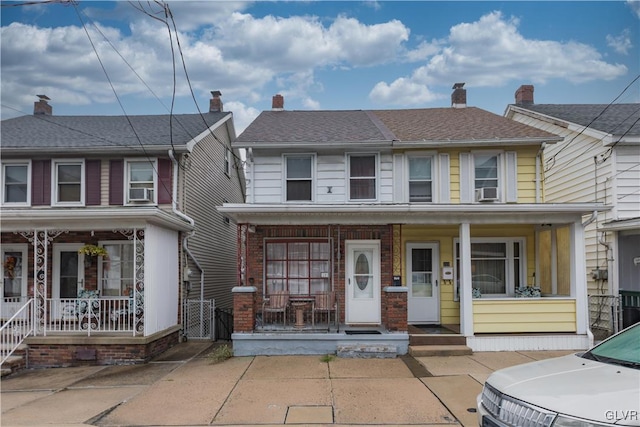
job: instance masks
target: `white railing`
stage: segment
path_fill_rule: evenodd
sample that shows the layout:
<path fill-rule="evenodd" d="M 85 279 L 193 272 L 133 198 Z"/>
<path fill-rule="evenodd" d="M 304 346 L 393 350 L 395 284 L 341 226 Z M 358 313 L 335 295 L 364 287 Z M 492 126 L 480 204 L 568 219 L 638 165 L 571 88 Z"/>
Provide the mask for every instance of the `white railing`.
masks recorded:
<path fill-rule="evenodd" d="M 46 299 L 46 319 L 44 323 L 44 336 L 48 333 L 71 332 L 75 333 L 80 332 L 90 336 L 96 333 L 128 332 L 135 336 L 136 315 L 132 299 L 126 297 L 122 298 L 86 298 L 64 299 Z"/>
<path fill-rule="evenodd" d="M 18 347 L 22 343 L 26 337 L 33 333 L 35 324 L 34 317 L 34 299 L 29 299 L 21 308 L 15 311 L 15 314 L 0 327 L 0 365 L 4 363 L 7 359 Z"/>

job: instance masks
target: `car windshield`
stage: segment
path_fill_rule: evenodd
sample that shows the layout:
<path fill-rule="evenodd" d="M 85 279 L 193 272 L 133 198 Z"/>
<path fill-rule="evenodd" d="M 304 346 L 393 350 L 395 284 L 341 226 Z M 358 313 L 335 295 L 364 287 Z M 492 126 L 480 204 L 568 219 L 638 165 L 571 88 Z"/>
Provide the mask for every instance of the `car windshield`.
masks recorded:
<path fill-rule="evenodd" d="M 638 323 L 594 347 L 594 348 L 584 354 L 582 357 L 593 360 L 640 369 L 640 323 Z"/>

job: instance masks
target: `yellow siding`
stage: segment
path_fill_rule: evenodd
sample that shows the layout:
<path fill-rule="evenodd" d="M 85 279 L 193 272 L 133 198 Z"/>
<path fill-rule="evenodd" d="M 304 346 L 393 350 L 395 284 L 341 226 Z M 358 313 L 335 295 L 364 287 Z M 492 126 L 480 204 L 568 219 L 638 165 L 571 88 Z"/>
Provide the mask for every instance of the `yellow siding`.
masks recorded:
<path fill-rule="evenodd" d="M 454 253 L 454 239 L 458 237 L 459 231 L 458 226 L 437 226 L 401 225 L 402 269 L 402 280 L 404 284 L 408 283 L 406 268 L 406 244 L 416 242 L 435 242 L 439 244 L 440 269 L 446 261 L 451 266 L 455 266 Z M 535 243 L 533 226 L 527 225 L 513 225 L 506 227 L 502 225 L 471 225 L 471 237 L 522 237 L 526 238 L 527 283 L 531 284 L 533 280 L 533 274 L 535 270 Z M 458 301 L 454 301 L 454 281 L 447 282 L 440 280 L 440 323 L 445 324 L 460 324 L 460 306 Z"/>
<path fill-rule="evenodd" d="M 575 300 L 569 299 L 529 298 L 522 299 L 488 300 L 473 300 L 474 333 L 511 333 L 576 332 L 576 309 Z"/>

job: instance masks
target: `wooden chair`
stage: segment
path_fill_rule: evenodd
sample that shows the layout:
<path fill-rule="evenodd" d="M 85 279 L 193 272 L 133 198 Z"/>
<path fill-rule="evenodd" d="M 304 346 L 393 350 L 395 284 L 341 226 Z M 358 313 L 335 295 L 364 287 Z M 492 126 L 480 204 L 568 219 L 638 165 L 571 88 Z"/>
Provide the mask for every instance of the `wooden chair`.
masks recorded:
<path fill-rule="evenodd" d="M 335 292 L 332 291 L 328 292 L 322 292 L 315 294 L 315 299 L 313 307 L 313 322 L 315 327 L 316 319 L 316 315 L 326 313 L 327 317 L 327 330 L 329 330 L 331 323 L 331 313 L 334 312 L 334 320 L 337 327 L 338 325 L 338 307 L 336 299 Z"/>
<path fill-rule="evenodd" d="M 266 325 L 266 317 L 265 317 L 267 313 L 274 314 L 282 314 L 283 320 L 283 325 L 286 326 L 288 306 L 289 306 L 289 293 L 286 291 L 278 291 L 269 295 L 269 297 L 264 300 L 262 307 L 262 315 L 263 325 Z"/>

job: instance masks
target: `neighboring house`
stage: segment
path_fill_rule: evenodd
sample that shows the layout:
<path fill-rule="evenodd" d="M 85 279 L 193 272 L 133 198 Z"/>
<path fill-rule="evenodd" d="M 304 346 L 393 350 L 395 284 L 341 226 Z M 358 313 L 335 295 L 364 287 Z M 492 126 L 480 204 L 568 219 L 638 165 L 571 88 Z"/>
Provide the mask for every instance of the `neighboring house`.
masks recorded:
<path fill-rule="evenodd" d="M 582 215 L 600 209 L 601 204 L 543 203 L 541 147 L 561 141 L 560 137 L 467 105 L 464 84 L 455 84 L 451 108 L 371 111 L 286 111 L 280 94 L 273 97 L 273 110 L 262 112 L 232 145 L 247 150 L 247 204 L 226 204 L 217 209 L 234 218 L 239 226 L 239 271 L 242 286 L 234 289 L 235 331 L 233 337 L 235 354 L 310 352 L 334 352 L 349 341 L 395 347 L 396 353 L 407 353 L 408 325 L 438 324 L 457 331 L 473 350 L 586 348 L 590 342 L 585 288 Z M 304 318 L 305 311 L 311 310 L 314 293 L 333 290 L 338 300 L 339 327 L 313 334 L 318 322 Z M 263 302 L 279 291 L 285 291 L 293 301 L 287 322 L 273 326 L 262 312 Z M 543 288 L 540 298 L 518 298 L 535 287 Z M 552 267 L 548 259 L 552 252 L 562 261 Z M 554 235 L 548 243 L 540 236 Z"/>
<path fill-rule="evenodd" d="M 182 301 L 187 298 L 214 298 L 231 308 L 231 289 L 237 281 L 235 248 L 237 243 L 237 229 L 213 207 L 226 201 L 240 203 L 244 202 L 244 174 L 236 153 L 229 144 L 235 137 L 232 113 L 223 111 L 219 92 L 212 92 L 210 113 L 198 114 L 131 116 L 54 116 L 46 95 L 35 103 L 34 115 L 4 120 L 1 124 L 2 150 L 1 220 L 3 294 L 0 313 L 4 322 L 17 313 L 18 325 L 3 324 L 2 341 L 29 331 L 31 314 L 35 314 L 34 330 L 27 339 L 29 366 L 60 366 L 86 360 L 101 364 L 145 361 L 179 341 L 182 328 Z"/>
<path fill-rule="evenodd" d="M 524 85 L 517 89 L 515 103 L 507 107 L 505 117 L 549 132 L 564 138 L 559 143 L 544 148 L 544 176 L 545 200 L 549 202 L 601 202 L 611 206 L 611 210 L 599 213 L 585 229 L 586 251 L 586 268 L 582 272 L 588 280 L 588 292 L 592 295 L 616 295 L 621 291 L 640 292 L 640 104 L 534 104 L 533 85 Z"/>

